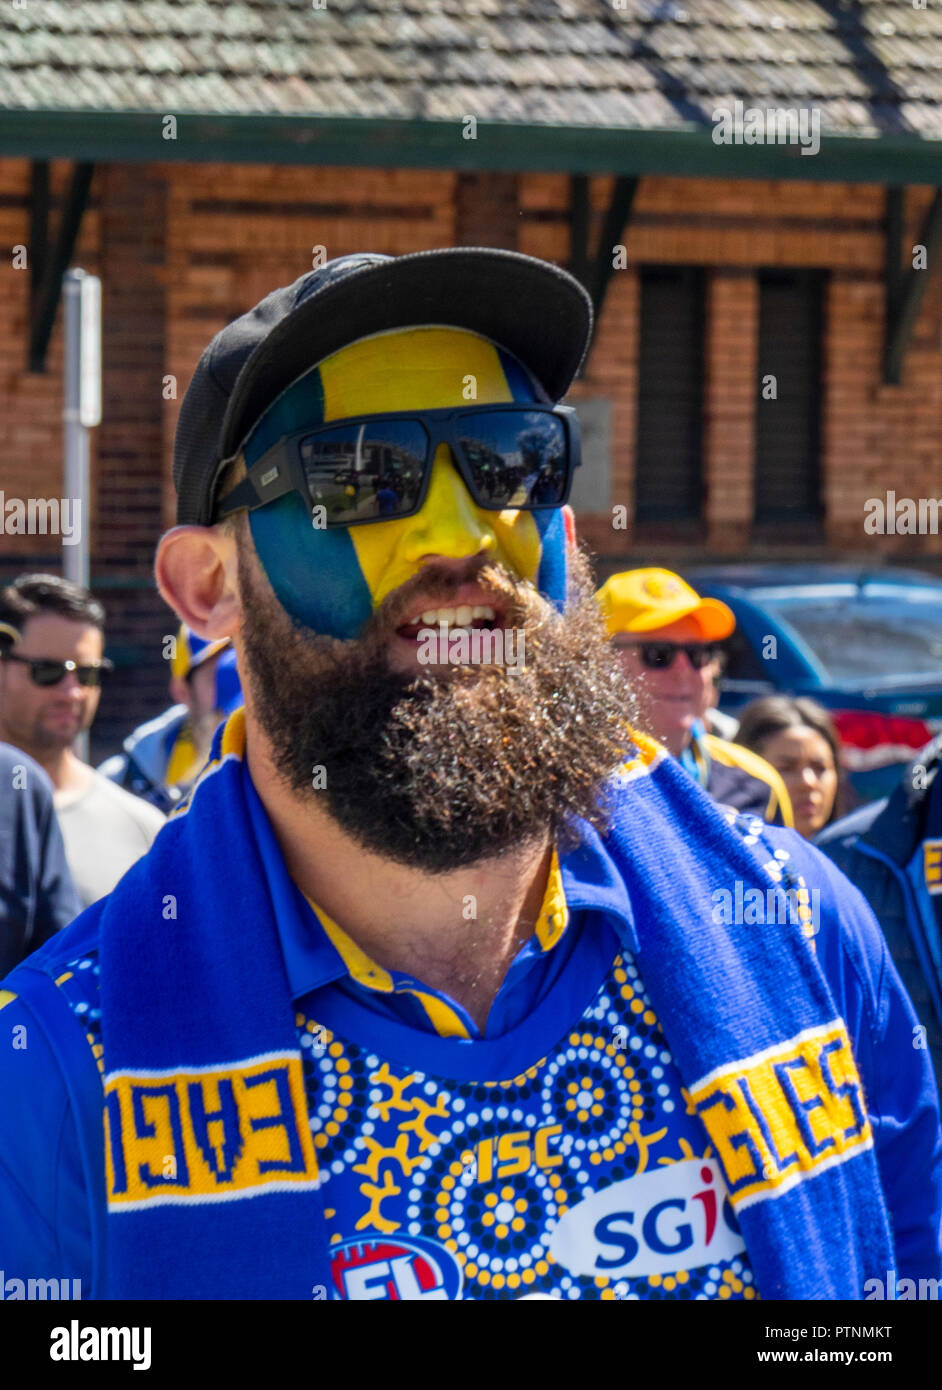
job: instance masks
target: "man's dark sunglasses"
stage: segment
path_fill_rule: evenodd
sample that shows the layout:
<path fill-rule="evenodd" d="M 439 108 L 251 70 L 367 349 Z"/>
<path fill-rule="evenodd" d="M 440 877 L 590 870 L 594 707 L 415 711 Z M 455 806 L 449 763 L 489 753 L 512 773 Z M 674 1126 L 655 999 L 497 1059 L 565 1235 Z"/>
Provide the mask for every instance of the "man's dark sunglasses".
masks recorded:
<path fill-rule="evenodd" d="M 33 659 L 7 652 L 3 654 L 3 660 L 16 662 L 28 666 L 31 679 L 39 687 L 51 687 L 59 683 L 69 671 L 74 671 L 80 684 L 85 687 L 97 687 L 101 685 L 103 675 L 113 670 L 113 664 L 110 660 L 104 659 L 97 663 L 81 665 L 72 660 L 56 661 L 49 659 Z"/>
<path fill-rule="evenodd" d="M 249 468 L 246 477 L 219 502 L 216 520 L 242 509 L 252 510 L 296 490 L 311 510 L 322 506 L 325 527 L 342 527 L 408 517 L 419 511 L 425 501 L 436 450 L 443 443 L 449 446 L 456 466 L 475 503 L 484 510 L 522 509 L 532 511 L 559 507 L 568 500 L 574 468 L 582 462 L 578 420 L 572 407 L 511 404 L 363 415 L 297 431 L 283 437 Z"/>
<path fill-rule="evenodd" d="M 644 666 L 653 670 L 669 669 L 673 664 L 679 652 L 685 652 L 692 666 L 698 670 L 702 669 L 718 656 L 719 650 L 716 645 L 695 643 L 680 644 L 663 641 L 637 641 L 618 644 L 638 648 Z"/>

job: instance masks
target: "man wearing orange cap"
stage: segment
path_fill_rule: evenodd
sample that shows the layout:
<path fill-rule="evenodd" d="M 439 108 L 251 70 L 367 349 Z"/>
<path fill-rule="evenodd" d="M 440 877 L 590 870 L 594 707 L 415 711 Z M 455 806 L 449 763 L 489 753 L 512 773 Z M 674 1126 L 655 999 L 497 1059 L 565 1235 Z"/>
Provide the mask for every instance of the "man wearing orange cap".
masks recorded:
<path fill-rule="evenodd" d="M 715 800 L 741 811 L 754 813 L 771 823 L 793 826 L 791 805 L 781 777 L 764 759 L 707 731 L 703 721 L 712 696 L 719 644 L 733 633 L 736 619 L 729 607 L 717 599 L 701 598 L 684 580 L 666 569 L 645 568 L 612 575 L 596 595 L 631 689 L 637 693 L 642 721 Z"/>

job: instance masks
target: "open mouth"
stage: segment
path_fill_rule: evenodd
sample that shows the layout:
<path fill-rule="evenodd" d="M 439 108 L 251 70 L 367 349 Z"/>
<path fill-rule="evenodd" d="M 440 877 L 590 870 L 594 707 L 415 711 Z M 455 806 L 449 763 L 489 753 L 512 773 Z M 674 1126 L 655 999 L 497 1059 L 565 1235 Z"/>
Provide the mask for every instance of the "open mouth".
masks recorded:
<path fill-rule="evenodd" d="M 446 605 L 424 609 L 411 617 L 409 621 L 396 629 L 397 636 L 407 641 L 417 642 L 421 631 L 434 630 L 437 636 L 443 632 L 448 637 L 457 632 L 470 633 L 476 629 L 490 631 L 499 627 L 503 615 L 495 606 L 488 604 L 461 604 L 450 606 Z"/>

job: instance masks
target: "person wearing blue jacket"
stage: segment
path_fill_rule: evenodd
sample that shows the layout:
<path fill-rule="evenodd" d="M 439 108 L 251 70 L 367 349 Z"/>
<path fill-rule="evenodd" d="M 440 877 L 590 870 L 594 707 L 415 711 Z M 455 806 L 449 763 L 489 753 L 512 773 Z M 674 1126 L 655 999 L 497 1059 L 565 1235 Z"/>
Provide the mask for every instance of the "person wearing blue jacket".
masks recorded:
<path fill-rule="evenodd" d="M 577 417 L 559 402 L 577 372 L 591 333 L 591 300 L 565 271 L 516 253 L 462 247 L 404 256 L 344 256 L 278 290 L 220 332 L 203 354 L 181 408 L 173 456 L 179 524 L 159 542 L 156 571 L 162 595 L 201 638 L 233 640 L 246 700 L 216 732 L 208 764 L 149 850 L 112 892 L 2 982 L 0 1036 L 30 1039 L 28 1048 L 0 1048 L 0 1266 L 13 1281 L 39 1276 L 80 1281 L 83 1297 L 165 1299 L 828 1299 L 892 1297 L 941 1276 L 942 1134 L 928 1055 L 911 1046 L 917 1021 L 868 905 L 831 863 L 793 833 L 713 802 L 660 745 L 624 724 L 625 682 L 609 645 L 566 501 L 580 457 Z"/>
<path fill-rule="evenodd" d="M 227 639 L 208 643 L 182 625 L 175 639 L 171 667 L 171 696 L 176 702 L 166 711 L 132 731 L 125 739 L 121 751 L 102 762 L 97 770 L 123 788 L 143 798 L 165 813 L 177 805 L 205 762 L 212 736 L 220 721 L 240 705 L 242 699 L 235 654 Z"/>
<path fill-rule="evenodd" d="M 77 916 L 81 907 L 66 861 L 63 839 L 54 812 L 52 784 L 41 767 L 19 749 L 0 743 L 0 978 Z"/>
<path fill-rule="evenodd" d="M 942 735 L 916 754 L 891 796 L 862 807 L 822 831 L 814 841 L 862 892 L 879 922 L 896 968 L 921 1020 L 916 1045 L 929 1049 L 938 1085 L 942 1088 L 942 780 L 939 775 L 942 760 Z"/>

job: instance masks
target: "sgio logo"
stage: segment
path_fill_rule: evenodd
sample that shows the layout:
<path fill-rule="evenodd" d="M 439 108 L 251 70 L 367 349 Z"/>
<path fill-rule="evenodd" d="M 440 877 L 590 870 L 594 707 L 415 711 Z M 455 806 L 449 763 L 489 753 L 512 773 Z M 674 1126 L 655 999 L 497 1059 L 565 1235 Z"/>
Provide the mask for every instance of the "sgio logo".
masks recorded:
<path fill-rule="evenodd" d="M 670 1164 L 596 1192 L 568 1212 L 557 1225 L 549 1245 L 553 1258 L 573 1274 L 618 1278 L 670 1273 L 734 1257 L 745 1249 L 718 1165 L 710 1160 L 695 1159 Z"/>

